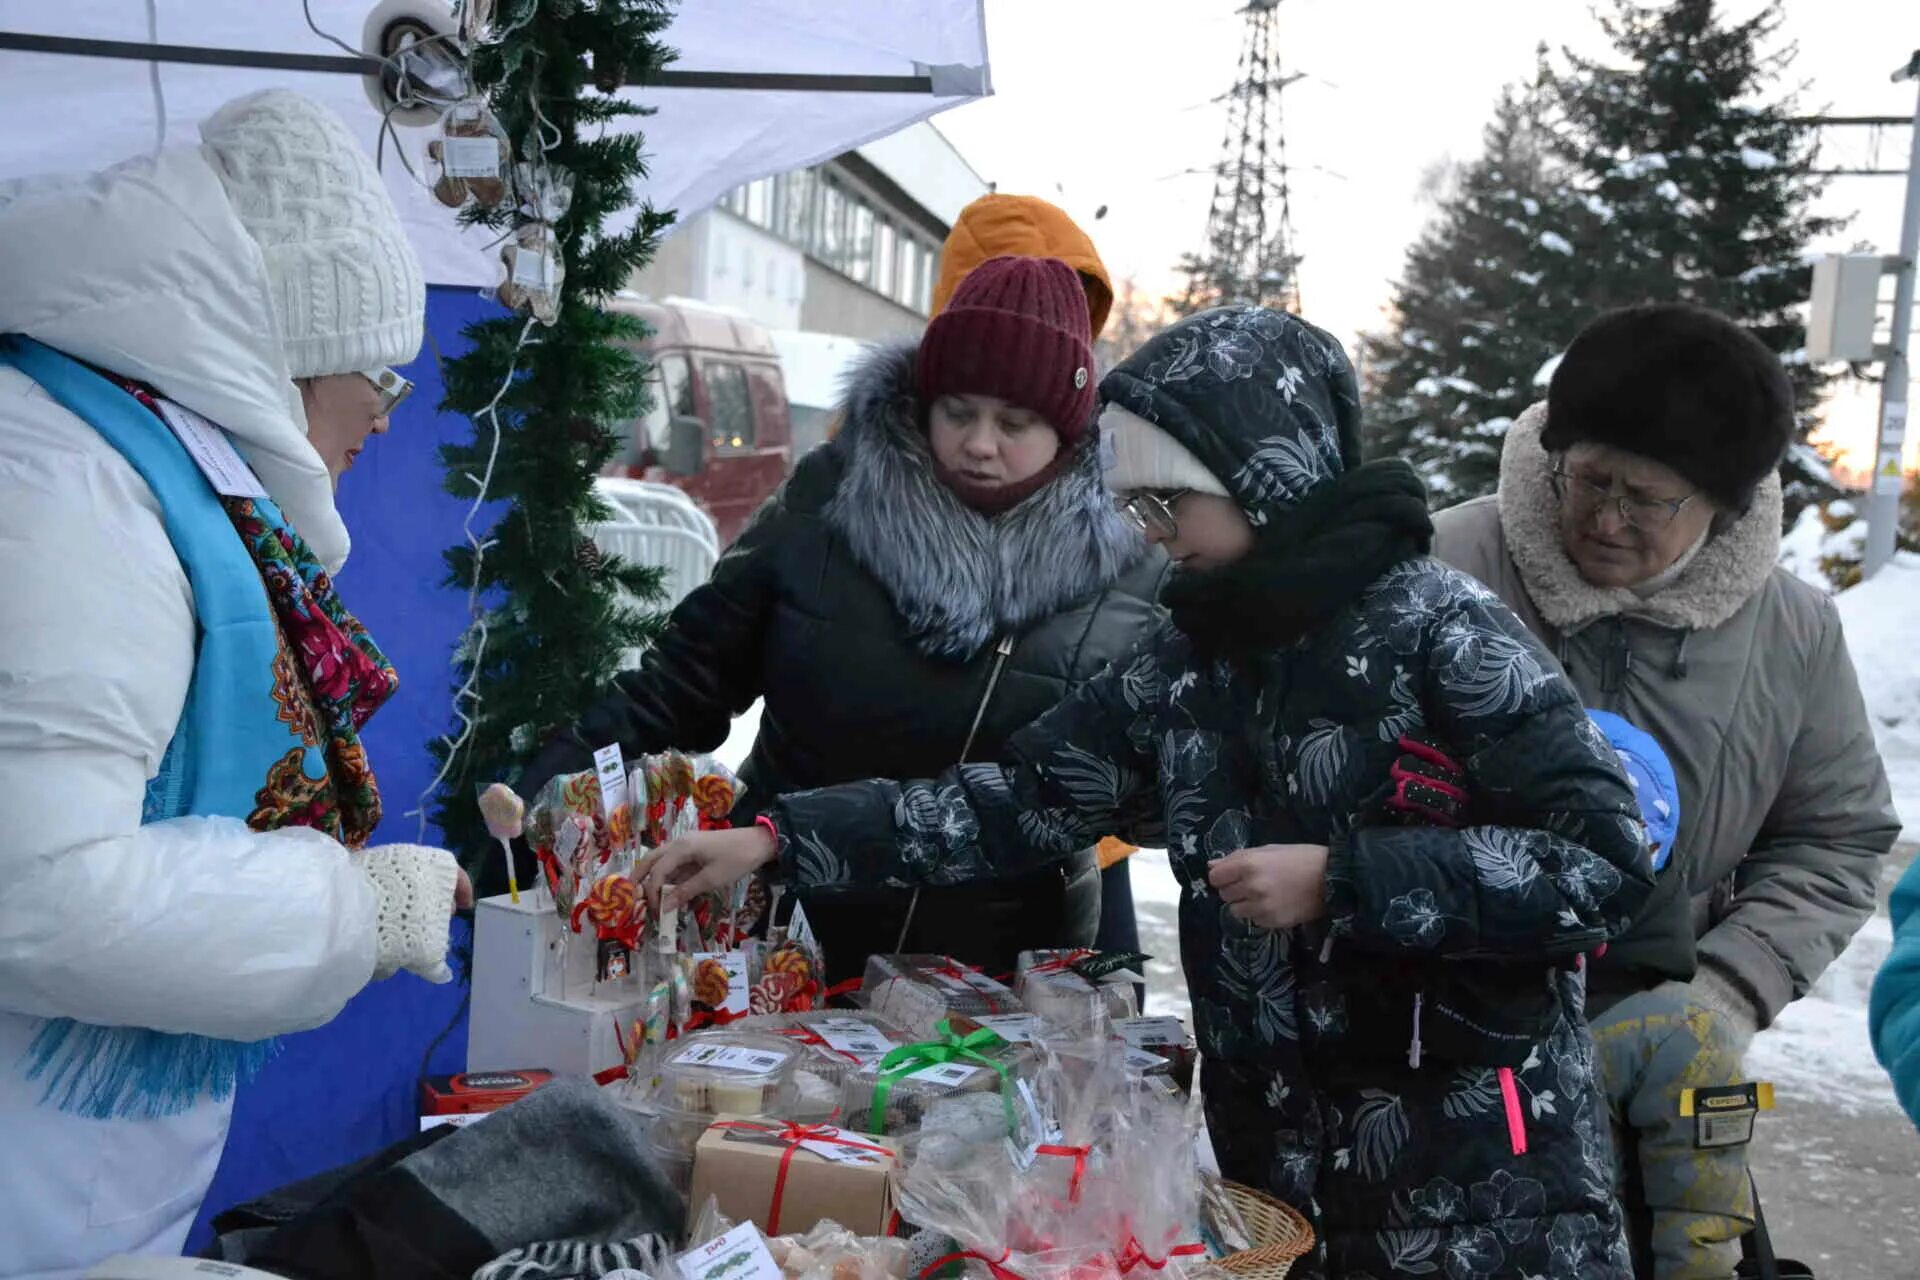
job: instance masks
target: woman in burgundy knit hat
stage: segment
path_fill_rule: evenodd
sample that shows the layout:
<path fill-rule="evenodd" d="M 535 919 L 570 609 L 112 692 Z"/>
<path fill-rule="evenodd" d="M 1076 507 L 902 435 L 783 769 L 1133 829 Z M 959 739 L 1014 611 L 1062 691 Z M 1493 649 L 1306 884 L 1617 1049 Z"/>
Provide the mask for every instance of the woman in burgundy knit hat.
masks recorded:
<path fill-rule="evenodd" d="M 839 436 L 807 456 L 721 560 L 709 583 L 687 596 L 638 669 L 619 676 L 603 702 L 534 759 L 519 786 L 528 795 L 553 774 L 591 768 L 591 750 L 618 741 L 628 757 L 672 747 L 712 750 L 726 738 L 732 717 L 764 698 L 761 728 L 742 775 L 748 787 L 735 823 L 752 822 L 756 806 L 784 793 L 869 778 L 934 776 L 961 760 L 996 761 L 1006 739 L 1129 649 L 1150 618 L 1165 562 L 1117 510 L 1103 482 L 1094 416 L 1096 385 L 1087 298 L 1077 273 L 1061 260 L 1002 256 L 969 272 L 917 345 L 873 348 L 849 377 Z M 907 892 L 876 885 L 803 902 L 834 982 L 860 973 L 868 954 L 902 951 L 948 954 L 996 973 L 1011 969 L 1019 949 L 1092 943 L 1099 916 L 1100 882 L 1093 850 L 1018 880 Z"/>

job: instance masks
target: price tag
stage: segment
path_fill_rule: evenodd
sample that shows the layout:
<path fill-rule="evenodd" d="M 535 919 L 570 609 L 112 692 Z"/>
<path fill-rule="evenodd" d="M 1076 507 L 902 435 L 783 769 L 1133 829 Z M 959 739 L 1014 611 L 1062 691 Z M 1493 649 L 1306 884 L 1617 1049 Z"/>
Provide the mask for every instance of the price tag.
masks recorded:
<path fill-rule="evenodd" d="M 1041 1021 L 1037 1015 L 1024 1014 L 988 1015 L 969 1019 L 982 1028 L 992 1030 L 1009 1044 L 1029 1044 L 1035 1041 L 1043 1030 Z"/>
<path fill-rule="evenodd" d="M 891 1157 L 877 1152 L 865 1150 L 860 1147 L 823 1140 L 807 1139 L 800 1144 L 802 1148 L 835 1163 L 870 1166 L 884 1164 L 890 1161 Z M 876 1145 L 873 1139 L 854 1134 L 849 1141 L 867 1146 Z M 822 1138 L 845 1136 L 841 1130 L 834 1128 Z"/>
<path fill-rule="evenodd" d="M 245 498 L 268 498 L 268 493 L 222 429 L 195 412 L 170 400 L 157 398 L 156 403 L 162 417 L 180 441 L 215 491 L 222 496 Z"/>
<path fill-rule="evenodd" d="M 1154 1074 L 1169 1068 L 1169 1059 L 1140 1049 L 1130 1047 L 1125 1051 L 1124 1060 L 1125 1069 L 1130 1073 L 1137 1076 L 1144 1076 Z"/>
<path fill-rule="evenodd" d="M 828 1019 L 812 1024 L 812 1028 L 831 1049 L 860 1058 L 878 1058 L 898 1047 L 897 1043 L 871 1024 L 852 1019 Z"/>
<path fill-rule="evenodd" d="M 682 1051 L 671 1060 L 676 1065 L 699 1066 L 732 1073 L 752 1075 L 765 1075 L 777 1070 L 785 1060 L 784 1056 L 775 1052 L 734 1045 L 696 1044 Z"/>
<path fill-rule="evenodd" d="M 551 287 L 553 276 L 551 259 L 543 252 L 519 246 L 513 256 L 512 282 L 530 288 L 547 289 Z"/>
<path fill-rule="evenodd" d="M 705 1245 L 680 1255 L 677 1260 L 685 1280 L 782 1280 L 782 1271 L 773 1261 L 758 1227 L 750 1221 L 745 1222 Z"/>
<path fill-rule="evenodd" d="M 421 1116 L 419 1120 L 419 1131 L 424 1132 L 440 1127 L 464 1127 L 485 1119 L 491 1112 L 471 1112 Z"/>
<path fill-rule="evenodd" d="M 1183 1048 L 1187 1042 L 1187 1034 L 1183 1023 L 1177 1017 L 1157 1016 L 1124 1020 L 1115 1024 L 1115 1031 L 1127 1044 L 1140 1048 L 1165 1047 Z"/>
<path fill-rule="evenodd" d="M 610 824 L 614 812 L 628 801 L 628 782 L 621 750 L 618 744 L 610 744 L 594 752 L 594 763 L 600 787 L 602 815 Z"/>
<path fill-rule="evenodd" d="M 447 136 L 442 139 L 441 154 L 445 176 L 460 178 L 491 178 L 499 176 L 500 148 L 498 139 L 489 135 L 467 137 Z"/>
<path fill-rule="evenodd" d="M 985 1068 L 961 1063 L 946 1063 L 933 1065 L 910 1073 L 910 1078 L 923 1078 L 943 1086 L 956 1087 L 965 1083 L 981 1073 Z"/>

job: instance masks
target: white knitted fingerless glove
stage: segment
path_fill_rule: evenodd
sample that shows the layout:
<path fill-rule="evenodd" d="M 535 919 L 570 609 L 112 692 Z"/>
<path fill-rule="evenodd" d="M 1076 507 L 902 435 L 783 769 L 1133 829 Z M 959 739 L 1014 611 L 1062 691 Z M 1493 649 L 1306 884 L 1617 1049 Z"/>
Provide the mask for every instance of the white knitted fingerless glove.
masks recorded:
<path fill-rule="evenodd" d="M 412 844 L 389 844 L 350 853 L 355 866 L 368 876 L 377 894 L 377 949 L 374 981 L 384 980 L 403 968 L 435 983 L 447 983 L 453 977 L 445 959 L 458 867 L 451 853 Z"/>

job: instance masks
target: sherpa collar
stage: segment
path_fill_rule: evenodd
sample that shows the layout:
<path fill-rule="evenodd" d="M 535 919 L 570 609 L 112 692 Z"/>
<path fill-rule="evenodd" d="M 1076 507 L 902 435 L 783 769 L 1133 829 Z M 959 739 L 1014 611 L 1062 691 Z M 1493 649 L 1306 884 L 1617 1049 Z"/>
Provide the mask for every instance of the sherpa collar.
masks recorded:
<path fill-rule="evenodd" d="M 1606 616 L 1629 615 L 1674 628 L 1705 631 L 1726 622 L 1759 590 L 1777 563 L 1781 541 L 1782 493 L 1777 473 L 1763 480 L 1747 513 L 1707 542 L 1670 586 L 1644 599 L 1629 588 L 1599 588 L 1587 583 L 1563 548 L 1558 527 L 1558 503 L 1551 485 L 1549 456 L 1540 440 L 1546 423 L 1546 404 L 1537 402 L 1510 428 L 1503 447 L 1498 496 L 1500 518 L 1509 553 L 1541 618 L 1560 632 L 1573 631 Z"/>
<path fill-rule="evenodd" d="M 917 649 L 931 657 L 967 660 L 998 636 L 1020 631 L 1111 585 L 1146 554 L 1146 544 L 1116 508 L 1101 475 L 1096 433 L 1090 430 L 1076 458 L 1047 487 L 1000 516 L 987 517 L 969 508 L 936 479 L 914 394 L 914 347 L 885 345 L 867 352 L 849 378 L 840 446 L 846 453 L 846 470 L 823 516 L 891 596 Z"/>

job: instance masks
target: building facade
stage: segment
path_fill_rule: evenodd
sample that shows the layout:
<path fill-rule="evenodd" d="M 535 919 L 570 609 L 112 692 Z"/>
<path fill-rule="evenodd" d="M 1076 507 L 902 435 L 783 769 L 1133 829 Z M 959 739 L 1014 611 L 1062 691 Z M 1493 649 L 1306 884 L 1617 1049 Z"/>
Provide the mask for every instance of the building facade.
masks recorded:
<path fill-rule="evenodd" d="M 688 220 L 663 242 L 652 264 L 633 281 L 632 290 L 655 299 L 685 299 L 744 313 L 768 329 L 779 352 L 793 419 L 794 456 L 823 441 L 844 368 L 869 343 L 915 338 L 925 325 L 942 244 L 959 211 L 989 188 L 934 126 L 924 122 L 811 167 L 762 179 L 730 192 L 717 206 Z"/>

